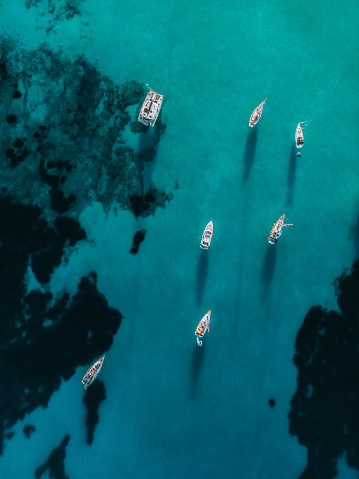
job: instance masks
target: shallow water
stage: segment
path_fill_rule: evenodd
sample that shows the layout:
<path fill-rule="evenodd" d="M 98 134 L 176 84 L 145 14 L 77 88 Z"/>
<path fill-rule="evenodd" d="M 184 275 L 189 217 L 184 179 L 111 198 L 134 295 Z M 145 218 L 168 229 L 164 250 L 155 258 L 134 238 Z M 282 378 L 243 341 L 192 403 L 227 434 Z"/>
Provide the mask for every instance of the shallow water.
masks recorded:
<path fill-rule="evenodd" d="M 124 317 L 98 378 L 104 381 L 107 399 L 99 406 L 99 420 L 91 447 L 86 444 L 85 411 L 80 381 L 87 367 L 77 365 L 76 373 L 52 395 L 47 409 L 38 408 L 12 428 L 16 435 L 7 442 L 0 464 L 4 477 L 30 477 L 68 433 L 71 438 L 66 449 L 65 468 L 68 477 L 179 478 L 298 478 L 306 466 L 306 450 L 289 431 L 288 411 L 296 386 L 297 371 L 293 363 L 295 337 L 309 308 L 317 304 L 337 310 L 333 282 L 358 256 L 355 231 L 359 206 L 357 187 L 359 172 L 355 149 L 359 117 L 354 105 L 358 96 L 358 66 L 353 60 L 358 50 L 356 28 L 359 7 L 352 1 L 338 7 L 330 3 L 275 4 L 266 2 L 125 2 L 88 0 L 78 3 L 81 15 L 55 21 L 44 2 L 26 9 L 22 0 L 0 7 L 2 34 L 14 38 L 26 49 L 37 49 L 42 42 L 72 61 L 80 54 L 117 85 L 129 80 L 146 83 L 165 96 L 161 120 L 168 126 L 156 149 L 156 158 L 144 167 L 144 194 L 152 183 L 174 197 L 152 215 L 137 218 L 113 202 L 106 213 L 100 201 L 88 202 L 75 212 L 88 238 L 68 251 L 44 288 L 55 294 L 64 289 L 74 295 L 81 277 L 95 270 L 98 289 Z M 284 213 L 295 226 L 287 228 L 275 248 L 266 242 L 272 225 Z M 211 329 L 199 350 L 193 333 L 198 321 L 208 309 L 212 310 Z M 138 136 L 127 129 L 122 138 L 136 151 L 152 143 L 149 132 Z M 295 157 L 294 134 L 298 121 L 311 120 L 304 132 L 305 142 L 301 158 Z M 208 252 L 198 248 L 202 232 L 209 219 L 214 221 L 214 236 Z M 267 97 L 260 122 L 252 130 L 247 126 L 252 110 Z M 147 234 L 136 255 L 130 254 L 134 233 L 144 228 Z M 338 478 L 353 478 L 353 471 L 341 461 Z M 29 440 L 21 431 L 25 424 L 35 424 L 36 430 Z M 267 402 L 270 398 L 276 399 L 272 409 Z"/>

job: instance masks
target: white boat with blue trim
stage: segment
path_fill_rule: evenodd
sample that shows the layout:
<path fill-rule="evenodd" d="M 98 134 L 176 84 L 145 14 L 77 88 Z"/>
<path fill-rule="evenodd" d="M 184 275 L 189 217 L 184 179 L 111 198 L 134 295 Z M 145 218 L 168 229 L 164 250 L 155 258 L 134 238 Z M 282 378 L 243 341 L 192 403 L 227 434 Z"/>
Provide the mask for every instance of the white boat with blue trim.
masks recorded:
<path fill-rule="evenodd" d="M 85 389 L 92 384 L 98 375 L 102 367 L 105 356 L 105 355 L 99 359 L 90 367 L 81 381 L 84 386 Z"/>

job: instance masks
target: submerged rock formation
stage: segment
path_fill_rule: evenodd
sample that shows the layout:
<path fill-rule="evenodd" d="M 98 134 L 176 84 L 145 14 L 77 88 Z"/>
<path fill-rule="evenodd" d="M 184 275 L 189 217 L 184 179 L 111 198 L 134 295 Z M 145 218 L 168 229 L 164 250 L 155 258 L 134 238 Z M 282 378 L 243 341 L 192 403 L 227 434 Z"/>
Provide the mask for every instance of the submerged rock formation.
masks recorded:
<path fill-rule="evenodd" d="M 32 434 L 36 431 L 36 427 L 33 425 L 30 424 L 25 426 L 24 427 L 23 431 L 26 437 L 26 438 L 30 438 Z"/>
<path fill-rule="evenodd" d="M 16 203 L 8 197 L 0 196 L 0 281 L 2 285 L 0 293 L 0 360 L 8 366 L 3 370 L 0 391 L 0 454 L 6 431 L 27 414 L 39 406 L 45 407 L 54 391 L 60 387 L 62 379 L 69 379 L 75 372 L 77 366 L 86 365 L 109 349 L 121 322 L 121 312 L 109 307 L 104 296 L 98 292 L 96 285 L 97 277 L 94 273 L 82 278 L 78 286 L 78 290 L 73 298 L 65 291 L 58 297 L 54 298 L 51 292 L 40 289 L 27 290 L 26 278 L 31 269 L 40 283 L 46 283 L 65 253 L 65 247 L 73 247 L 86 236 L 76 221 L 66 217 L 58 217 L 55 221 L 55 227 L 50 227 L 44 218 L 39 207 Z"/>
<path fill-rule="evenodd" d="M 35 476 L 37 479 L 41 478 L 44 473 L 48 470 L 49 472 L 49 477 L 56 479 L 69 479 L 65 472 L 65 466 L 64 462 L 66 455 L 66 448 L 68 444 L 70 439 L 70 435 L 66 435 L 59 446 L 54 449 L 50 454 L 46 462 L 42 465 L 37 468 L 35 472 Z"/>
<path fill-rule="evenodd" d="M 145 163 L 153 161 L 165 126 L 159 118 L 149 136 L 148 129 L 135 120 L 145 95 L 144 86 L 133 81 L 119 87 L 101 73 L 82 56 L 71 62 L 60 52 L 54 52 L 44 45 L 33 51 L 28 51 L 15 42 L 0 37 L 0 172 L 0 283 L 0 361 L 7 365 L 2 374 L 0 389 L 0 455 L 3 451 L 4 440 L 12 437 L 11 426 L 39 406 L 46 407 L 51 396 L 60 386 L 62 380 L 70 379 L 79 365 L 86 365 L 109 349 L 122 320 L 120 312 L 108 306 L 107 299 L 97 291 L 97 276 L 94 271 L 79 279 L 78 290 L 72 299 L 66 290 L 56 297 L 51 292 L 51 279 L 54 271 L 69 254 L 86 240 L 86 234 L 78 220 L 81 212 L 95 200 L 100 202 L 106 212 L 114 205 L 132 212 L 135 217 L 153 215 L 158 207 L 164 207 L 172 196 L 150 184 L 145 192 L 143 173 Z M 128 146 L 122 136 L 125 131 L 139 141 L 138 149 Z M 88 441 L 92 441 L 97 415 L 91 412 Z M 66 7 L 80 3 L 67 0 Z"/>
<path fill-rule="evenodd" d="M 37 203 L 44 211 L 53 210 L 74 215 L 94 200 L 101 201 L 106 212 L 113 203 L 131 211 L 137 216 L 147 216 L 154 213 L 157 207 L 165 207 L 166 202 L 173 198 L 173 194 L 158 190 L 152 183 L 148 191 L 144 191 L 143 169 L 145 163 L 153 161 L 159 141 L 165 130 L 165 126 L 159 119 L 149 135 L 148 128 L 137 122 L 137 115 L 145 94 L 144 86 L 133 81 L 120 86 L 116 85 L 82 57 L 70 62 L 59 52 L 55 53 L 44 45 L 33 51 L 27 51 L 11 40 L 0 39 L 0 101 L 3 107 L 0 113 L 0 149 L 2 178 L 10 194 L 25 203 Z M 139 149 L 128 146 L 122 136 L 126 126 L 134 137 L 139 139 Z M 131 119 L 129 107 L 137 104 L 137 111 Z"/>
<path fill-rule="evenodd" d="M 99 421 L 99 417 L 98 410 L 100 403 L 106 399 L 105 389 L 103 381 L 97 379 L 86 391 L 83 401 L 87 408 L 87 416 L 86 420 L 87 432 L 87 444 L 91 445 L 93 441 L 95 428 Z"/>
<path fill-rule="evenodd" d="M 337 460 L 344 455 L 349 467 L 359 470 L 359 416 L 358 412 L 359 398 L 359 263 L 357 260 L 348 274 L 344 274 L 336 280 L 336 290 L 340 312 L 326 310 L 320 306 L 311 307 L 296 337 L 294 362 L 298 370 L 297 389 L 293 397 L 289 414 L 290 426 L 290 433 L 297 436 L 300 443 L 307 447 L 307 465 L 299 479 L 331 479 L 337 475 Z"/>
<path fill-rule="evenodd" d="M 132 247 L 130 251 L 131 254 L 137 254 L 140 246 L 141 242 L 144 241 L 146 233 L 146 230 L 140 230 L 136 232 L 133 239 L 133 243 Z"/>

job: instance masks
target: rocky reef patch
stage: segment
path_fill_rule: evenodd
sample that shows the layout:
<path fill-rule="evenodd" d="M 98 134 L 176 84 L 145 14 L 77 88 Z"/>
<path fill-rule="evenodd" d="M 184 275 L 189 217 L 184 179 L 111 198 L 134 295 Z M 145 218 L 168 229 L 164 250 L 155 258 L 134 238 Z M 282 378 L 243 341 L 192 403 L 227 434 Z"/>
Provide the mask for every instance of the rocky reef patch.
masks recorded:
<path fill-rule="evenodd" d="M 66 435 L 58 447 L 57 447 L 50 453 L 48 458 L 45 463 L 37 468 L 35 472 L 35 476 L 37 479 L 41 478 L 44 473 L 48 470 L 49 476 L 50 478 L 59 479 L 69 479 L 65 472 L 65 466 L 64 462 L 66 455 L 66 449 L 70 439 L 70 435 Z"/>
<path fill-rule="evenodd" d="M 24 6 L 27 10 L 35 7 L 38 13 L 38 19 L 36 29 L 46 29 L 47 34 L 51 33 L 56 33 L 56 27 L 60 22 L 72 19 L 76 16 L 81 16 L 81 7 L 85 0 L 25 0 Z M 85 22 L 86 26 L 89 25 Z"/>
<path fill-rule="evenodd" d="M 44 44 L 34 51 L 28 51 L 9 39 L 2 38 L 0 42 L 0 101 L 3 107 L 0 113 L 0 150 L 2 179 L 10 194 L 24 203 L 39 204 L 45 213 L 50 210 L 75 215 L 94 200 L 100 201 L 107 212 L 112 204 L 128 210 L 136 216 L 147 216 L 155 213 L 157 207 L 164 207 L 173 197 L 173 193 L 159 190 L 152 182 L 145 191 L 143 173 L 145 163 L 153 162 L 161 138 L 166 128 L 159 118 L 149 136 L 149 129 L 137 121 L 139 109 L 145 97 L 144 85 L 131 81 L 121 86 L 115 85 L 113 81 L 102 74 L 82 56 L 70 61 L 60 52 L 54 52 Z M 127 134 L 133 135 L 133 143 L 138 143 L 138 149 L 128 145 Z M 147 136 L 155 137 L 149 146 Z"/>
<path fill-rule="evenodd" d="M 59 388 L 62 380 L 67 380 L 72 376 L 79 365 L 86 365 L 109 349 L 113 341 L 113 337 L 120 325 L 122 317 L 120 312 L 108 306 L 106 298 L 96 290 L 97 277 L 94 272 L 80 279 L 77 293 L 71 298 L 68 292 L 63 291 L 56 299 L 49 290 L 39 286 L 47 283 L 54 269 L 63 257 L 65 248 L 73 247 L 84 238 L 85 234 L 76 221 L 61 215 L 55 219 L 55 227 L 49 226 L 38 206 L 25 205 L 11 200 L 8 196 L 0 196 L 0 281 L 2 285 L 0 293 L 0 360 L 8 366 L 3 371 L 0 389 L 0 454 L 3 450 L 4 441 L 9 430 L 16 422 L 39 406 L 46 407 L 53 392 Z M 38 279 L 39 287 L 28 291 L 26 278 L 30 269 Z"/>
<path fill-rule="evenodd" d="M 135 217 L 153 215 L 158 207 L 164 208 L 174 195 L 158 189 L 153 183 L 144 184 L 144 166 L 154 161 L 165 127 L 160 118 L 152 130 L 137 122 L 139 109 L 145 96 L 144 86 L 134 81 L 119 86 L 102 74 L 82 56 L 70 61 L 60 52 L 53 52 L 46 44 L 31 52 L 14 41 L 0 37 L 0 180 L 0 323 L 0 360 L 8 366 L 3 371 L 0 389 L 0 455 L 4 448 L 4 442 L 13 436 L 12 425 L 39 406 L 46 407 L 52 394 L 75 373 L 77 366 L 88 365 L 110 348 L 122 319 L 120 311 L 109 307 L 106 298 L 97 290 L 97 274 L 91 272 L 79 279 L 77 291 L 73 297 L 65 290 L 54 296 L 51 291 L 51 278 L 57 267 L 86 240 L 86 234 L 79 221 L 80 213 L 94 201 L 100 202 L 106 212 L 115 207 L 130 211 Z M 106 397 L 102 382 L 93 385 L 86 397 L 88 412 L 88 443 L 92 443 L 95 426 L 98 421 L 98 404 Z M 146 234 L 135 238 L 133 247 L 136 253 Z M 46 469 L 43 465 L 36 471 L 39 478 Z M 59 449 L 65 451 L 68 438 Z M 71 5 L 70 0 L 56 4 Z M 25 435 L 33 431 L 26 426 Z M 134 140 L 128 145 L 128 135 Z M 40 2 L 30 3 L 40 7 Z"/>
<path fill-rule="evenodd" d="M 136 232 L 133 239 L 133 243 L 132 247 L 130 251 L 131 254 L 137 254 L 141 243 L 144 241 L 146 233 L 146 230 L 140 230 Z"/>
<path fill-rule="evenodd" d="M 33 425 L 29 424 L 24 426 L 23 431 L 25 435 L 25 437 L 29 439 L 34 432 L 36 431 L 36 427 Z"/>
<path fill-rule="evenodd" d="M 359 260 L 353 264 L 350 272 L 344 273 L 335 282 L 338 305 L 341 312 L 326 310 L 320 306 L 312 307 L 308 312 L 296 337 L 294 362 L 298 370 L 297 389 L 292 399 L 289 415 L 290 427 L 290 434 L 297 436 L 299 442 L 307 448 L 307 464 L 299 479 L 332 479 L 338 475 L 337 460 L 344 456 L 349 467 L 359 470 L 359 324 Z"/>
<path fill-rule="evenodd" d="M 99 417 L 98 410 L 100 403 L 106 399 L 105 389 L 103 381 L 97 379 L 86 391 L 83 401 L 87 408 L 87 416 L 86 420 L 87 432 L 87 444 L 91 445 L 93 441 L 95 428 L 99 421 Z"/>

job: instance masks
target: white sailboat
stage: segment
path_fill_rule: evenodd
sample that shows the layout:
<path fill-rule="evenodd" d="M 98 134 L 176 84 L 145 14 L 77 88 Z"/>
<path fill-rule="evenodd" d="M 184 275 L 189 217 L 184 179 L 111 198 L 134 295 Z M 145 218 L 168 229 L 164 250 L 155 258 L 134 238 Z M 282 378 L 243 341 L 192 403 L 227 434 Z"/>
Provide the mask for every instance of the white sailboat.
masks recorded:
<path fill-rule="evenodd" d="M 103 362 L 105 357 L 105 354 L 104 356 L 97 360 L 88 370 L 81 381 L 84 386 L 85 389 L 92 384 L 98 375 L 102 367 Z"/>
<path fill-rule="evenodd" d="M 263 109 L 264 104 L 267 98 L 253 111 L 249 121 L 249 126 L 252 127 L 258 122 L 261 117 Z"/>
<path fill-rule="evenodd" d="M 303 130 L 307 125 L 309 122 L 310 121 L 307 121 L 303 122 L 299 122 L 296 128 L 295 136 L 295 140 L 296 146 L 298 149 L 303 147 L 304 143 L 304 137 Z M 301 152 L 297 152 L 297 156 L 301 156 Z M 305 124 L 306 125 L 302 128 L 301 124 Z"/>
<path fill-rule="evenodd" d="M 274 225 L 272 229 L 269 237 L 268 240 L 270 244 L 275 244 L 278 240 L 282 233 L 283 228 L 287 226 L 291 226 L 293 224 L 285 224 L 285 215 L 282 215 L 277 221 Z"/>
<path fill-rule="evenodd" d="M 209 331 L 210 319 L 211 314 L 211 310 L 209 310 L 200 320 L 196 329 L 195 334 L 197 337 L 197 344 L 198 346 L 202 346 L 202 341 L 198 339 L 203 337 L 207 330 Z"/>

